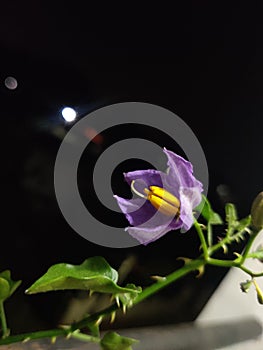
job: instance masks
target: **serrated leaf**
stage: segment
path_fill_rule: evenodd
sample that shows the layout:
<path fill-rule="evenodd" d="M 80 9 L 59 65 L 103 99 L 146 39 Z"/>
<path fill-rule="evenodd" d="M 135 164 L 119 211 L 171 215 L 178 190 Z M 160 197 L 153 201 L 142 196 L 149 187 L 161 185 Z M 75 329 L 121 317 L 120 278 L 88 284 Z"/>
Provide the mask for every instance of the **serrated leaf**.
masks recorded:
<path fill-rule="evenodd" d="M 10 270 L 5 270 L 0 273 L 0 281 L 1 279 L 0 286 L 0 300 L 3 301 L 10 297 L 19 286 L 20 285 L 22 281 L 20 280 L 16 281 L 12 280 Z M 7 292 L 7 285 L 8 287 L 8 294 L 5 293 Z M 3 297 L 5 294 L 7 295 L 4 297 Z"/>
<path fill-rule="evenodd" d="M 247 233 L 251 233 L 251 231 L 249 227 L 251 223 L 251 215 L 248 216 L 239 221 L 238 218 L 236 208 L 234 204 L 232 203 L 227 203 L 225 207 L 226 219 L 226 221 L 228 225 L 227 234 L 228 237 L 235 235 L 235 239 L 239 244 L 240 240 L 244 240 L 246 232 Z"/>
<path fill-rule="evenodd" d="M 238 221 L 237 213 L 235 205 L 232 203 L 227 203 L 225 206 L 226 220 L 228 224 L 229 227 L 235 227 L 237 225 Z"/>
<path fill-rule="evenodd" d="M 116 294 L 119 293 L 134 292 L 130 289 L 121 287 L 117 285 L 118 275 L 117 271 L 110 266 L 104 258 L 100 257 L 93 257 L 86 260 L 81 265 L 74 265 L 62 263 L 51 266 L 47 272 L 34 283 L 31 287 L 27 289 L 26 293 L 31 294 L 50 291 L 71 289 L 86 290 L 90 290 L 95 292 Z"/>
<path fill-rule="evenodd" d="M 237 231 L 241 231 L 246 229 L 247 228 L 248 228 L 251 223 L 251 217 L 250 215 L 246 217 L 239 221 L 236 228 Z M 247 232 L 249 232 L 248 230 Z"/>
<path fill-rule="evenodd" d="M 100 345 L 103 350 L 132 350 L 132 349 L 131 345 L 138 342 L 138 341 L 132 338 L 124 337 L 114 332 L 110 331 L 111 332 L 107 332 L 101 340 Z"/>
<path fill-rule="evenodd" d="M 207 198 L 203 195 L 202 196 L 202 200 L 200 204 L 193 210 L 195 210 L 201 213 L 201 214 L 207 222 L 208 222 L 212 225 L 218 225 L 223 224 L 223 222 L 219 214 L 213 211 L 212 207 L 211 207 L 210 203 Z"/>

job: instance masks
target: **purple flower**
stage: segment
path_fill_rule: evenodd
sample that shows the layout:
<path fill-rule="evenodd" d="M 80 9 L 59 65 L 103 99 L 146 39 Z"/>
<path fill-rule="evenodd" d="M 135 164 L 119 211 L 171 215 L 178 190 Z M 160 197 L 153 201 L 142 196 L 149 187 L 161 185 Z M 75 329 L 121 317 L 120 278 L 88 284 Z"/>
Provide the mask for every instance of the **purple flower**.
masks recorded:
<path fill-rule="evenodd" d="M 169 231 L 181 228 L 184 232 L 190 229 L 193 224 L 193 210 L 202 200 L 201 192 L 203 191 L 203 186 L 193 175 L 193 169 L 192 164 L 174 153 L 163 148 L 168 160 L 168 168 L 166 173 L 155 170 L 140 170 L 127 173 L 124 174 L 125 179 L 135 193 L 139 197 L 134 199 L 125 199 L 118 196 L 114 196 L 117 200 L 119 207 L 125 215 L 131 226 L 126 228 L 129 234 L 145 245 L 160 238 Z"/>

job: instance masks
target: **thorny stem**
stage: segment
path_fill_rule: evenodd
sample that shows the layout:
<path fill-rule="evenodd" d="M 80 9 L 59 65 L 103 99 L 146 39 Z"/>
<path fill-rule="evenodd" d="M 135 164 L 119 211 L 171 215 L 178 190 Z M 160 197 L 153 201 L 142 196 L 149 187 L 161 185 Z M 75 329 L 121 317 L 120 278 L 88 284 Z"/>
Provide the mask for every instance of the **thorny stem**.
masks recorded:
<path fill-rule="evenodd" d="M 197 259 L 190 262 L 186 264 L 181 268 L 168 275 L 161 280 L 159 280 L 155 283 L 144 289 L 137 297 L 133 302 L 133 306 L 153 295 L 160 290 L 191 272 L 200 268 L 205 265 L 204 259 Z M 71 329 L 73 330 L 85 327 L 89 323 L 98 320 L 102 316 L 106 316 L 117 310 L 119 308 L 116 303 L 109 307 L 78 322 L 73 325 Z"/>
<path fill-rule="evenodd" d="M 202 230 L 200 225 L 194 217 L 194 225 L 197 232 L 199 236 L 200 241 L 202 246 L 204 257 L 204 259 L 206 262 L 209 256 L 207 244 Z"/>
<path fill-rule="evenodd" d="M 261 273 L 256 273 L 249 269 L 243 265 L 250 250 L 254 240 L 259 232 L 258 230 L 254 230 L 250 236 L 243 253 L 239 259 L 233 260 L 227 260 L 217 259 L 211 258 L 211 255 L 219 249 L 225 244 L 230 243 L 239 237 L 240 233 L 244 231 L 244 227 L 242 230 L 231 236 L 228 231 L 228 235 L 217 244 L 213 246 L 209 249 L 206 242 L 202 229 L 199 223 L 195 219 L 194 224 L 196 229 L 199 236 L 203 251 L 203 257 L 207 264 L 216 266 L 229 268 L 234 267 L 239 268 L 243 271 L 248 274 L 253 278 L 255 277 L 259 277 L 263 276 L 263 272 Z M 209 238 L 211 234 L 211 224 L 208 228 L 208 241 L 212 242 L 211 241 L 211 237 Z M 231 230 L 231 228 L 228 229 Z"/>
<path fill-rule="evenodd" d="M 227 244 L 229 244 L 234 241 L 238 238 L 239 238 L 241 233 L 245 231 L 244 227 L 242 230 L 238 231 L 234 234 L 230 236 L 228 235 L 226 235 L 226 237 L 222 239 L 216 244 L 212 246 L 212 247 L 208 249 L 209 256 L 213 255 L 213 254 L 221 248 L 225 246 Z M 257 235 L 258 233 L 259 232 L 254 233 Z"/>
<path fill-rule="evenodd" d="M 100 338 L 85 334 L 82 333 L 77 330 L 76 331 L 71 333 L 70 336 L 70 337 L 80 340 L 84 341 L 89 342 L 99 343 L 100 342 Z"/>
<path fill-rule="evenodd" d="M 29 333 L 25 333 L 17 335 L 10 336 L 6 338 L 0 339 L 0 345 L 9 344 L 19 342 L 25 342 L 31 340 L 45 338 L 51 338 L 59 336 L 66 336 L 69 334 L 68 330 L 62 329 L 52 329 L 50 330 L 33 332 Z"/>
<path fill-rule="evenodd" d="M 239 236 L 240 232 L 238 232 L 230 237 L 228 236 L 223 239 L 218 243 L 213 246 L 208 248 L 204 235 L 199 223 L 195 219 L 194 224 L 200 239 L 202 245 L 203 253 L 200 257 L 187 263 L 181 268 L 177 270 L 146 288 L 140 293 L 133 303 L 135 305 L 141 302 L 159 291 L 174 282 L 191 272 L 203 268 L 206 264 L 224 267 L 236 267 L 241 269 L 252 277 L 258 277 L 263 276 L 263 273 L 255 273 L 243 266 L 243 259 L 237 259 L 233 261 L 229 260 L 222 260 L 211 258 L 211 255 L 221 248 L 223 245 L 228 244 L 237 237 Z M 73 324 L 65 329 L 50 329 L 52 330 L 34 332 L 11 336 L 0 339 L 0 345 L 42 338 L 50 338 L 60 336 L 71 336 L 81 338 L 82 340 L 99 342 L 99 338 L 93 337 L 75 331 L 87 327 L 87 324 L 98 321 L 99 319 L 111 314 L 115 311 L 119 309 L 118 305 L 115 303 L 110 306 L 80 321 Z M 244 250 L 245 259 L 258 232 L 253 232 L 253 233 L 248 243 L 250 247 Z M 7 328 L 3 321 L 4 312 L 1 312 L 1 318 L 3 333 L 7 333 Z"/>
<path fill-rule="evenodd" d="M 263 272 L 259 273 L 256 273 L 251 270 L 247 268 L 239 261 L 233 260 L 235 261 L 229 260 L 223 260 L 211 258 L 209 258 L 207 262 L 210 265 L 218 266 L 220 267 L 224 267 L 228 268 L 235 267 L 240 269 L 251 276 L 252 278 L 257 277 L 261 277 L 263 276 Z"/>
<path fill-rule="evenodd" d="M 75 330 L 87 327 L 87 323 L 96 322 L 100 318 L 109 315 L 113 312 L 119 309 L 118 305 L 115 302 L 114 304 L 98 312 L 93 314 L 82 320 L 73 324 L 66 329 L 55 329 L 44 331 L 35 332 L 11 336 L 4 339 L 0 339 L 0 345 L 36 339 L 61 336 L 65 336 L 69 335 L 76 336 Z M 157 282 L 146 288 L 142 291 L 134 301 L 134 304 L 137 304 L 142 301 L 151 296 L 160 290 L 165 287 L 191 272 L 198 269 L 206 264 L 203 259 L 198 259 L 190 262 L 186 264 L 181 268 L 175 271 L 166 277 L 162 280 Z M 78 332 L 77 337 L 81 336 Z"/>
<path fill-rule="evenodd" d="M 134 304 L 137 304 L 167 286 L 186 275 L 191 272 L 199 269 L 203 266 L 205 265 L 205 261 L 202 259 L 197 259 L 191 261 L 187 263 L 181 268 L 175 271 L 167 276 L 161 280 L 160 280 L 143 290 L 134 301 Z"/>
<path fill-rule="evenodd" d="M 243 264 L 246 259 L 248 254 L 255 239 L 258 233 L 258 231 L 254 229 L 251 235 L 250 236 L 243 253 L 242 256 L 241 260 L 241 264 Z"/>

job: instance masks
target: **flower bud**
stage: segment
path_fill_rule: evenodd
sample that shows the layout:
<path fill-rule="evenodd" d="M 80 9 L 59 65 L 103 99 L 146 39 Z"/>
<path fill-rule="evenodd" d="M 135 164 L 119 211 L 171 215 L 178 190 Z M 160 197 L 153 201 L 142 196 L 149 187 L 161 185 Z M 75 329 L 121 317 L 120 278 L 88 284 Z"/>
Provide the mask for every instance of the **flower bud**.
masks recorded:
<path fill-rule="evenodd" d="M 245 282 L 240 283 L 240 287 L 242 292 L 247 293 L 252 283 L 252 281 L 250 280 L 248 280 Z"/>
<path fill-rule="evenodd" d="M 255 280 L 253 280 L 253 282 L 255 286 L 257 294 L 257 299 L 260 304 L 263 304 L 263 293 L 262 291 Z"/>
<path fill-rule="evenodd" d="M 259 230 L 259 229 L 263 228 L 263 192 L 260 192 L 254 200 L 252 204 L 251 211 L 251 220 L 252 224 L 255 228 Z"/>

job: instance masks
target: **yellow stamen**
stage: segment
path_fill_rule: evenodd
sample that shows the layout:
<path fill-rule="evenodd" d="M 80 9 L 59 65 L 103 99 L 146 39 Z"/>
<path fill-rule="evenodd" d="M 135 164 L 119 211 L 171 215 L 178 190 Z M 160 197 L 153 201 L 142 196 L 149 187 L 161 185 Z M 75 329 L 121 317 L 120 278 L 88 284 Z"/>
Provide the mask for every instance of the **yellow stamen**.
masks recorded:
<path fill-rule="evenodd" d="M 150 189 L 151 191 L 154 195 L 159 197 L 163 199 L 167 202 L 178 208 L 180 207 L 180 203 L 177 197 L 176 197 L 169 192 L 163 188 L 162 188 L 155 186 L 150 186 Z"/>
<path fill-rule="evenodd" d="M 179 216 L 180 210 L 180 201 L 173 195 L 166 190 L 162 188 L 155 186 L 150 186 L 150 190 L 144 188 L 144 192 L 147 194 L 147 198 L 155 208 L 165 215 L 170 216 Z"/>
<path fill-rule="evenodd" d="M 144 191 L 145 195 L 136 190 L 134 186 L 135 180 L 133 180 L 131 184 L 131 188 L 135 194 L 142 198 L 149 200 L 152 205 L 158 210 L 165 215 L 170 216 L 174 216 L 179 217 L 180 211 L 180 202 L 177 197 L 176 197 L 166 190 L 157 186 L 150 186 L 149 189 L 145 188 Z"/>

